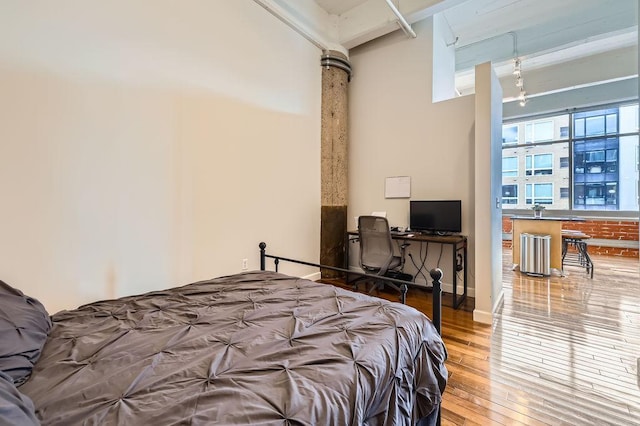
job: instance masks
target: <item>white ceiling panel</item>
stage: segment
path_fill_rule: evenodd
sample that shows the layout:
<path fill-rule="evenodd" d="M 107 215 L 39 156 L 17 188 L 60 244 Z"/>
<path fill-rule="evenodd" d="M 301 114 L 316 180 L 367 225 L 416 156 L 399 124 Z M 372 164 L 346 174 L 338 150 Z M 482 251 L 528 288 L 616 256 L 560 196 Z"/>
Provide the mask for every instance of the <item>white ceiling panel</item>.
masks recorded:
<path fill-rule="evenodd" d="M 362 4 L 367 2 L 369 0 L 314 0 L 317 4 L 330 14 L 335 15 L 340 15 L 347 11 L 352 9 Z"/>
<path fill-rule="evenodd" d="M 456 48 L 456 66 L 458 70 L 470 69 L 476 64 L 490 60 L 495 62 L 518 56 L 527 57 L 597 41 L 622 32 L 637 33 L 636 0 L 565 0 L 561 1 L 543 0 L 469 0 L 461 5 L 448 9 L 444 14 L 458 40 Z"/>

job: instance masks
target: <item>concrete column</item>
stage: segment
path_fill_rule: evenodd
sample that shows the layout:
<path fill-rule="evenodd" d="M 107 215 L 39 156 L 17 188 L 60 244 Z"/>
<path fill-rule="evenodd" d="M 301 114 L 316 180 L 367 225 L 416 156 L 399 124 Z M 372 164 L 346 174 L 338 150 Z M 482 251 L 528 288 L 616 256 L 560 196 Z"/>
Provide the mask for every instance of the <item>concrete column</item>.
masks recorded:
<path fill-rule="evenodd" d="M 347 227 L 348 174 L 347 123 L 348 108 L 347 91 L 351 73 L 350 65 L 345 55 L 339 52 L 330 51 L 324 53 L 321 60 L 322 68 L 321 142 L 321 239 L 320 260 L 321 264 L 339 267 L 344 267 L 344 239 Z M 322 278 L 330 278 L 342 275 L 333 271 L 322 270 Z"/>

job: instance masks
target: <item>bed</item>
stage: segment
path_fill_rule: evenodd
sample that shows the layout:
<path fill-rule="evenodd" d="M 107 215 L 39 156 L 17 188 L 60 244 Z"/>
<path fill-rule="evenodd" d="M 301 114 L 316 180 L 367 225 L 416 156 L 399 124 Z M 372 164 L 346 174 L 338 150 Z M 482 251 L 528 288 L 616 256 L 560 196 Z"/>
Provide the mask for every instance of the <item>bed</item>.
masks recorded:
<path fill-rule="evenodd" d="M 447 378 L 445 346 L 431 321 L 413 308 L 328 285 L 269 271 L 254 271 L 190 284 L 182 287 L 93 303 L 49 317 L 41 304 L 4 283 L 0 287 L 0 301 L 11 303 L 11 307 L 0 306 L 0 368 L 0 417 L 21 424 L 69 425 L 150 424 L 158 425 L 199 424 L 383 425 L 428 424 L 435 420 Z"/>

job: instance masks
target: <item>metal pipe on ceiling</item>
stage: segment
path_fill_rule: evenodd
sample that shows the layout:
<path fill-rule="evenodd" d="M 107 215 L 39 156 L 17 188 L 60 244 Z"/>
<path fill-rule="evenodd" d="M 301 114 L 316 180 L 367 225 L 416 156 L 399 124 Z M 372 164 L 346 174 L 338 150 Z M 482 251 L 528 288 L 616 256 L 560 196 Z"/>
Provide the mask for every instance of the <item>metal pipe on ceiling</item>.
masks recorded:
<path fill-rule="evenodd" d="M 409 24 L 401 13 L 393 3 L 392 0 L 386 0 L 386 2 L 398 19 L 398 21 L 402 29 L 408 37 L 415 38 L 417 37 L 416 33 L 415 33 L 410 24 Z"/>
<path fill-rule="evenodd" d="M 275 17 L 291 28 L 321 50 L 329 50 L 330 46 L 302 25 L 285 9 L 273 0 L 254 0 L 254 2 L 261 6 Z"/>

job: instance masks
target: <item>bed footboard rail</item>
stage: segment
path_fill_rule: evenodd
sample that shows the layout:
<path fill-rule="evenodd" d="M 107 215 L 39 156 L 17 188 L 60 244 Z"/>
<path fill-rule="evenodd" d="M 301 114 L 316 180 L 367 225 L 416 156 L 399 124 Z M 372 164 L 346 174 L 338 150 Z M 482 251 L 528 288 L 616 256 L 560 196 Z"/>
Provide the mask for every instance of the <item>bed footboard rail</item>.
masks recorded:
<path fill-rule="evenodd" d="M 278 272 L 279 261 L 283 261 L 315 267 L 322 269 L 327 269 L 374 280 L 382 281 L 392 283 L 398 286 L 401 293 L 401 302 L 406 305 L 406 294 L 409 286 L 416 286 L 413 282 L 401 280 L 393 278 L 359 272 L 341 268 L 298 260 L 270 254 L 266 254 L 266 243 L 262 242 L 259 244 L 260 252 L 260 270 L 266 271 L 266 258 L 274 259 L 275 271 Z M 432 269 L 430 273 L 433 283 L 433 310 L 431 320 L 439 334 L 441 334 L 441 310 L 442 306 L 441 301 L 441 281 L 443 274 L 440 269 Z"/>

